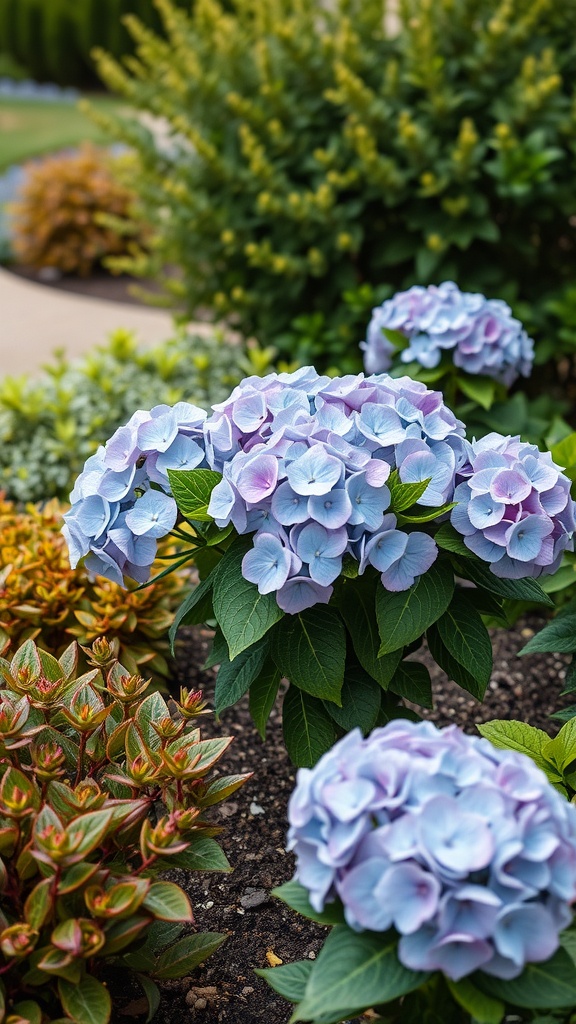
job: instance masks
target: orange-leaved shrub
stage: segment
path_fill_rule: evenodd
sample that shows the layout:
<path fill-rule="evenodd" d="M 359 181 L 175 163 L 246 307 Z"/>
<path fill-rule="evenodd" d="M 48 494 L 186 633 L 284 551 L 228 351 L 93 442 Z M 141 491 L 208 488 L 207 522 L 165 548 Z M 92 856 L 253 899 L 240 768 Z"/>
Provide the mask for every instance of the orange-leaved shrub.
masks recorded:
<path fill-rule="evenodd" d="M 124 255 L 128 251 L 129 242 L 116 225 L 126 222 L 133 194 L 120 179 L 118 172 L 120 162 L 130 158 L 125 156 L 114 157 L 108 150 L 85 144 L 77 150 L 57 154 L 29 166 L 17 200 L 10 207 L 13 229 L 13 250 L 20 263 L 36 268 L 55 268 L 64 273 L 86 276 L 107 257 Z"/>
<path fill-rule="evenodd" d="M 173 619 L 174 612 L 182 600 L 185 578 L 181 572 L 171 573 L 140 591 L 131 583 L 127 589 L 101 577 L 94 578 L 83 568 L 71 570 L 66 542 L 61 533 L 63 507 L 54 499 L 43 506 L 30 504 L 22 512 L 11 502 L 0 499 L 0 635 L 12 641 L 13 649 L 29 637 L 58 657 L 74 637 L 82 644 L 89 644 L 98 637 L 112 632 L 119 642 L 119 658 L 133 673 L 145 666 L 147 675 L 164 676 L 168 674 L 166 635 Z M 160 554 L 168 554 L 171 549 L 165 543 Z M 166 563 L 159 562 L 154 572 L 160 572 Z"/>

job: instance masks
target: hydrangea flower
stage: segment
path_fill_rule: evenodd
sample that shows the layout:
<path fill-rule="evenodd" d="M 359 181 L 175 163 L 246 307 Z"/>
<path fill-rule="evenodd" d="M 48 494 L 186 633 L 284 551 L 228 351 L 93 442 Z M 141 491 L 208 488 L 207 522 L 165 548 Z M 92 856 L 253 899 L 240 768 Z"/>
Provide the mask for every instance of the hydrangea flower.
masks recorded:
<path fill-rule="evenodd" d="M 361 343 L 367 373 L 379 373 L 390 369 L 395 349 L 382 331 L 386 329 L 401 332 L 410 342 L 401 353 L 401 360 L 406 363 L 415 361 L 428 370 L 438 366 L 444 350 L 452 350 L 454 364 L 469 373 L 487 375 L 510 387 L 519 375 L 528 377 L 531 372 L 534 353 L 533 343 L 519 321 L 513 317 L 509 306 L 502 300 L 488 299 L 481 294 L 461 292 L 455 283 L 449 281 L 437 286 L 415 286 L 404 292 L 400 292 L 373 310 L 365 341 Z"/>
<path fill-rule="evenodd" d="M 522 578 L 552 573 L 559 567 L 564 550 L 573 550 L 573 533 L 575 529 L 574 503 L 570 496 L 570 480 L 553 461 L 549 452 L 541 453 L 536 446 L 522 442 L 519 437 L 505 437 L 492 433 L 478 441 L 466 444 L 468 456 L 466 463 L 459 468 L 454 498 L 457 504 L 451 513 L 452 525 L 463 535 L 466 546 L 490 565 L 490 569 L 495 575 L 505 578 Z"/>
<path fill-rule="evenodd" d="M 311 904 L 317 912 L 339 896 L 348 924 L 356 930 L 386 931 L 393 926 L 399 934 L 398 956 L 404 965 L 414 970 L 441 971 L 455 981 L 479 969 L 506 980 L 520 975 L 526 963 L 546 961 L 559 946 L 559 934 L 572 920 L 570 905 L 576 898 L 576 809 L 552 788 L 543 774 L 526 755 L 497 749 L 484 739 L 465 736 L 455 725 L 439 731 L 432 723 L 397 720 L 363 738 L 358 728 L 343 738 L 311 769 L 300 769 L 289 806 L 289 846 L 297 855 L 296 879 L 308 890 Z"/>
<path fill-rule="evenodd" d="M 209 512 L 220 527 L 232 523 L 239 534 L 254 533 L 254 544 L 243 560 L 243 575 L 265 593 L 276 593 L 279 606 L 290 613 L 330 599 L 346 553 L 357 560 L 362 573 L 369 564 L 380 572 L 383 584 L 392 590 L 406 589 L 436 560 L 437 546 L 426 533 L 400 530 L 390 508 L 389 476 L 395 468 L 404 483 L 431 479 L 420 503 L 436 508 L 452 498 L 456 470 L 466 456 L 463 426 L 445 406 L 441 395 L 406 377 L 396 381 L 386 376 L 321 377 L 310 367 L 291 373 L 247 378 L 207 418 L 202 411 L 184 403 L 137 412 L 87 464 L 73 491 L 65 528 L 73 564 L 86 555 L 93 569 L 120 582 L 124 574 L 145 580 L 155 551 L 153 542 L 170 531 L 176 522 L 177 510 L 169 489 L 168 469 L 207 467 L 223 474 L 211 497 Z"/>

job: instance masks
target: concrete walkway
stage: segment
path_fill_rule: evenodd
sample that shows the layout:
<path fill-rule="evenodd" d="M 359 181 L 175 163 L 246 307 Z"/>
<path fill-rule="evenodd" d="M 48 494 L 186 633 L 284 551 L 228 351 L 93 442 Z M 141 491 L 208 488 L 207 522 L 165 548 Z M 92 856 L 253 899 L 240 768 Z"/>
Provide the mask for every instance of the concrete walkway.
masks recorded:
<path fill-rule="evenodd" d="M 162 342 L 171 336 L 172 324 L 169 314 L 155 309 L 75 295 L 23 280 L 0 268 L 0 376 L 35 372 L 49 359 L 56 348 L 64 348 L 68 357 L 73 358 L 89 352 L 94 345 L 103 343 L 110 332 L 119 327 L 135 330 L 140 343 L 144 345 Z"/>

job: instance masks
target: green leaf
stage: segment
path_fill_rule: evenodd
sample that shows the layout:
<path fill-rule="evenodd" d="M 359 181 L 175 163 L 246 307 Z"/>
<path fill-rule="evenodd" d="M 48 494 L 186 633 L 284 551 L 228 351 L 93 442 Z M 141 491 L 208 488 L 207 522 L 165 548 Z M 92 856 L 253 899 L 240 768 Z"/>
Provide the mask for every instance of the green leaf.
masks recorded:
<path fill-rule="evenodd" d="M 79 862 L 69 868 L 65 871 L 58 887 L 58 896 L 69 894 L 84 885 L 99 869 L 99 863 Z"/>
<path fill-rule="evenodd" d="M 436 520 L 441 516 L 449 512 L 456 504 L 454 501 L 435 508 L 426 507 L 415 505 L 409 514 L 397 514 L 397 520 L 400 525 L 408 523 L 415 524 L 422 524 Z"/>
<path fill-rule="evenodd" d="M 183 867 L 190 871 L 211 871 L 228 872 L 232 870 L 226 856 L 220 846 L 213 838 L 206 836 L 200 836 L 192 840 L 188 849 L 179 854 L 169 857 L 170 867 Z"/>
<path fill-rule="evenodd" d="M 370 677 L 361 667 L 353 664 L 346 667 L 345 676 L 341 693 L 342 707 L 328 701 L 324 702 L 325 709 L 338 725 L 347 732 L 359 726 L 364 735 L 368 734 L 376 724 L 381 702 L 382 692 L 377 682 Z"/>
<path fill-rule="evenodd" d="M 113 812 L 109 810 L 100 810 L 89 812 L 73 819 L 69 826 L 70 833 L 80 833 L 82 837 L 80 842 L 76 848 L 76 852 L 85 856 L 94 851 L 108 831 L 113 818 Z"/>
<path fill-rule="evenodd" d="M 212 641 L 212 647 L 206 660 L 202 666 L 202 670 L 205 671 L 215 666 L 221 665 L 224 661 L 228 661 L 228 649 L 226 641 L 221 631 L 217 629 Z"/>
<path fill-rule="evenodd" d="M 157 985 L 149 978 L 145 974 L 135 973 L 135 976 L 143 991 L 148 1002 L 148 1012 L 145 1024 L 150 1024 L 160 1006 L 161 998 L 160 992 Z"/>
<path fill-rule="evenodd" d="M 462 555 L 468 558 L 473 558 L 472 554 L 466 546 L 462 535 L 456 531 L 450 523 L 446 522 L 441 525 L 434 535 L 434 539 L 439 547 L 452 553 Z"/>
<path fill-rule="evenodd" d="M 96 979 L 89 975 L 84 975 L 76 985 L 61 978 L 58 982 L 58 990 L 63 1009 L 76 1024 L 108 1024 L 111 1016 L 112 1007 L 111 1000 L 108 990 Z"/>
<path fill-rule="evenodd" d="M 305 917 L 322 925 L 331 926 L 344 924 L 344 913 L 340 901 L 327 904 L 322 912 L 315 911 L 309 902 L 308 890 L 297 881 L 293 879 L 272 890 L 272 895 L 281 900 L 293 910 Z"/>
<path fill-rule="evenodd" d="M 192 971 L 211 956 L 226 940 L 228 936 L 220 933 L 201 933 L 185 937 L 166 950 L 157 959 L 152 972 L 154 977 L 159 980 L 165 980 L 181 978 Z"/>
<path fill-rule="evenodd" d="M 376 680 L 383 689 L 387 689 L 402 656 L 402 649 L 395 651 L 390 654 L 379 657 L 380 640 L 376 618 L 376 590 L 381 587 L 380 581 L 364 579 L 343 586 L 340 593 L 339 608 L 351 638 L 355 654 L 365 671 Z"/>
<path fill-rule="evenodd" d="M 420 987 L 429 975 L 422 972 L 414 972 L 404 967 L 400 962 L 397 955 L 398 940 L 396 934 L 357 933 L 344 926 L 338 926 L 332 930 L 314 965 L 307 984 L 304 997 L 297 1007 L 292 1020 L 297 1021 L 309 1021 L 321 1016 L 346 1008 L 348 1014 L 386 1003 Z"/>
<path fill-rule="evenodd" d="M 490 409 L 494 402 L 497 389 L 497 382 L 492 378 L 480 375 L 470 375 L 462 373 L 457 376 L 457 384 L 462 392 L 486 410 Z"/>
<path fill-rule="evenodd" d="M 391 474 L 387 483 L 391 496 L 390 511 L 395 513 L 402 512 L 410 508 L 417 503 L 426 490 L 430 482 L 431 478 L 415 483 L 402 483 L 398 471 L 394 470 Z"/>
<path fill-rule="evenodd" d="M 576 614 L 570 614 L 554 620 L 545 626 L 541 631 L 531 638 L 528 642 L 519 652 L 521 656 L 526 654 L 540 652 L 571 653 L 576 651 Z"/>
<path fill-rule="evenodd" d="M 458 575 L 470 580 L 488 591 L 513 600 L 528 601 L 553 606 L 553 601 L 544 592 L 536 580 L 531 578 L 515 580 L 509 579 L 501 579 L 493 574 L 489 568 L 479 561 L 468 559 L 458 563 Z"/>
<path fill-rule="evenodd" d="M 212 609 L 211 595 L 215 577 L 215 571 L 203 581 L 194 587 L 177 610 L 174 621 L 169 631 L 169 637 L 172 653 L 174 653 L 174 645 L 178 629 L 182 625 L 201 623 L 211 617 Z"/>
<path fill-rule="evenodd" d="M 433 708 L 432 686 L 429 672 L 427 668 L 419 662 L 405 660 L 400 663 L 390 684 L 390 691 L 406 699 L 423 707 Z"/>
<path fill-rule="evenodd" d="M 572 718 L 562 727 L 556 737 L 548 742 L 543 749 L 543 755 L 553 761 L 560 773 L 563 773 L 576 758 L 576 718 Z"/>
<path fill-rule="evenodd" d="M 445 646 L 434 624 L 427 632 L 427 643 L 433 658 L 446 674 L 451 679 L 477 699 L 481 700 L 482 689 L 472 674 L 459 663 L 450 653 Z"/>
<path fill-rule="evenodd" d="M 192 923 L 194 919 L 188 898 L 182 889 L 174 883 L 166 881 L 159 881 L 152 884 L 144 900 L 143 907 L 152 913 L 157 920 Z"/>
<path fill-rule="evenodd" d="M 135 721 L 139 727 L 145 743 L 152 750 L 160 750 L 162 742 L 156 731 L 152 727 L 152 722 L 158 722 L 163 719 L 170 716 L 169 708 L 161 695 L 157 692 L 153 692 L 146 697 L 138 707 L 135 716 Z"/>
<path fill-rule="evenodd" d="M 249 701 L 250 714 L 262 739 L 265 740 L 267 723 L 276 699 L 281 678 L 281 673 L 270 659 L 265 665 L 263 670 L 258 677 L 250 686 Z"/>
<path fill-rule="evenodd" d="M 171 490 L 180 511 L 186 518 L 200 522 L 212 522 L 212 517 L 207 514 L 208 507 L 212 491 L 217 484 L 223 479 L 221 474 L 208 469 L 180 470 L 169 470 L 168 474 Z"/>
<path fill-rule="evenodd" d="M 35 1002 L 31 1000 L 24 1000 L 16 1004 L 12 1007 L 11 1014 L 22 1019 L 30 1024 L 41 1024 L 43 1015 L 40 1006 Z"/>
<path fill-rule="evenodd" d="M 550 743 L 550 737 L 542 730 L 519 721 L 507 721 L 493 720 L 477 726 L 478 731 L 496 747 L 500 749 L 518 751 L 530 757 L 545 772 L 551 765 L 544 755 L 544 748 Z"/>
<path fill-rule="evenodd" d="M 462 588 L 458 589 L 448 609 L 437 621 L 435 626 L 444 645 L 454 659 L 473 676 L 478 685 L 478 699 L 482 699 L 491 676 L 493 660 L 492 645 L 489 635 L 480 615 L 466 596 Z"/>
<path fill-rule="evenodd" d="M 345 631 L 341 618 L 335 610 L 322 605 L 318 605 L 294 615 L 286 615 L 272 634 L 271 652 L 278 669 L 294 685 L 315 697 L 330 700 L 340 704 L 340 696 L 344 675 L 346 650 Z"/>
<path fill-rule="evenodd" d="M 380 654 L 387 654 L 411 643 L 418 638 L 446 611 L 454 591 L 454 581 L 451 567 L 445 562 L 436 562 L 409 590 L 397 593 L 388 592 L 384 587 L 378 588 L 376 599 L 376 613 L 381 640 Z"/>
<path fill-rule="evenodd" d="M 221 663 L 216 680 L 214 699 L 214 709 L 217 716 L 225 709 L 237 703 L 248 690 L 253 682 L 260 674 L 263 669 L 268 655 L 270 644 L 269 637 L 265 636 L 255 644 L 243 651 L 232 661 L 227 659 Z"/>
<path fill-rule="evenodd" d="M 284 964 L 271 969 L 256 969 L 255 973 L 266 981 L 274 991 L 290 1002 L 297 1003 L 303 998 L 305 989 L 314 963 L 308 960 L 288 964 Z"/>
<path fill-rule="evenodd" d="M 312 767 L 323 753 L 333 745 L 337 738 L 337 732 L 335 724 L 325 710 L 321 701 L 311 697 L 303 691 L 294 686 L 290 686 L 285 696 L 283 704 L 283 731 L 286 748 L 293 763 L 299 767 Z"/>
<path fill-rule="evenodd" d="M 242 559 L 251 545 L 251 539 L 242 537 L 231 546 L 217 567 L 214 583 L 213 605 L 215 617 L 228 643 L 230 660 L 261 639 L 274 624 L 284 616 L 278 605 L 274 593 L 261 595 L 255 585 L 244 579 L 241 569 Z"/>
<path fill-rule="evenodd" d="M 524 1007 L 531 1010 L 538 1009 L 550 1009 L 573 1007 L 576 1003 L 576 973 L 573 962 L 567 952 L 561 948 L 547 962 L 529 964 L 518 978 L 506 981 L 477 972 L 471 978 L 485 992 L 514 1006 Z"/>
<path fill-rule="evenodd" d="M 500 1024 L 505 1014 L 506 1010 L 504 1003 L 487 995 L 479 990 L 467 977 L 455 982 L 446 978 L 448 986 L 454 998 L 471 1016 L 475 1024 Z"/>
<path fill-rule="evenodd" d="M 41 929 L 48 917 L 52 909 L 52 894 L 53 878 L 47 878 L 37 883 L 27 897 L 24 907 L 24 916 L 27 923 L 34 929 Z"/>

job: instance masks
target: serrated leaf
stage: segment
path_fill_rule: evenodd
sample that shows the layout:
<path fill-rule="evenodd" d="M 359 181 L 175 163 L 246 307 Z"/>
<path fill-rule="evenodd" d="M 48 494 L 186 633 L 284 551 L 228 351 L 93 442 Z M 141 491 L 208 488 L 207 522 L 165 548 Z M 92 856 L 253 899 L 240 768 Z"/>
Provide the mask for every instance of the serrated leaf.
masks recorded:
<path fill-rule="evenodd" d="M 271 654 L 279 670 L 291 683 L 312 696 L 340 703 L 340 694 L 343 682 L 346 652 L 345 629 L 336 610 L 318 605 L 294 615 L 285 615 L 271 637 Z"/>
<path fill-rule="evenodd" d="M 300 961 L 290 964 L 284 964 L 271 969 L 256 969 L 255 973 L 266 981 L 274 991 L 290 1002 L 297 1003 L 303 998 L 306 985 L 314 963 L 308 959 L 307 961 Z"/>
<path fill-rule="evenodd" d="M 368 1007 L 384 1004 L 420 987 L 429 976 L 423 972 L 414 972 L 402 966 L 397 955 L 397 938 L 396 934 L 357 933 L 344 926 L 338 926 L 332 930 L 314 965 L 307 984 L 304 997 L 296 1008 L 292 1020 L 297 1021 L 310 1021 L 345 1007 L 349 1016 L 352 1011 L 358 1013 Z"/>
<path fill-rule="evenodd" d="M 180 978 L 192 971 L 211 956 L 227 939 L 228 935 L 217 933 L 200 933 L 183 938 L 169 948 L 156 959 L 152 975 L 159 980 L 167 980 Z"/>
<path fill-rule="evenodd" d="M 232 545 L 219 564 L 215 576 L 213 594 L 213 604 L 214 614 L 228 644 L 230 661 L 262 638 L 274 624 L 284 616 L 279 606 L 273 593 L 263 595 L 259 593 L 257 587 L 242 577 L 241 566 L 244 555 L 251 545 L 250 539 L 242 537 Z"/>
<path fill-rule="evenodd" d="M 379 581 L 359 580 L 342 588 L 339 603 L 341 614 L 351 638 L 355 654 L 364 670 L 376 680 L 383 689 L 387 689 L 402 656 L 402 648 L 379 658 L 379 651 L 381 643 L 376 620 L 376 592 L 380 585 Z"/>
<path fill-rule="evenodd" d="M 225 709 L 237 703 L 246 693 L 254 681 L 260 674 L 264 667 L 270 647 L 270 642 L 268 634 L 256 643 L 242 652 L 231 662 L 227 657 L 221 664 L 216 678 L 214 698 L 214 709 L 217 716 Z"/>
<path fill-rule="evenodd" d="M 553 607 L 553 601 L 544 592 L 536 580 L 532 578 L 515 580 L 509 579 L 502 579 L 494 575 L 486 565 L 479 561 L 470 559 L 458 561 L 458 575 L 470 580 L 488 591 L 513 600 L 534 602 Z"/>
<path fill-rule="evenodd" d="M 423 707 L 433 708 L 432 686 L 429 672 L 427 668 L 419 662 L 405 660 L 400 663 L 388 688 L 391 692 Z"/>
<path fill-rule="evenodd" d="M 329 701 L 324 702 L 325 709 L 338 725 L 347 732 L 359 727 L 366 736 L 376 724 L 381 703 L 382 693 L 380 686 L 358 665 L 347 665 L 341 693 L 341 699 L 342 703 L 340 707 Z"/>
<path fill-rule="evenodd" d="M 446 562 L 436 562 L 409 590 L 397 593 L 388 592 L 382 585 L 376 592 L 376 615 L 381 639 L 380 654 L 387 654 L 404 647 L 420 637 L 447 609 L 454 591 L 454 580 L 451 568 Z"/>
<path fill-rule="evenodd" d="M 576 651 L 576 614 L 570 614 L 555 619 L 544 627 L 541 631 L 531 638 L 525 646 L 519 651 L 519 655 L 541 652 L 572 653 Z"/>
<path fill-rule="evenodd" d="M 208 515 L 207 511 L 212 491 L 217 484 L 222 480 L 222 475 L 210 469 L 174 470 L 168 469 L 168 476 L 171 490 L 180 511 L 187 519 L 203 522 L 213 522 L 212 517 Z"/>
<path fill-rule="evenodd" d="M 477 725 L 478 731 L 496 747 L 500 749 L 517 751 L 528 756 L 544 771 L 549 770 L 550 764 L 543 752 L 550 741 L 550 737 L 542 730 L 522 722 L 513 720 L 509 721 L 492 720 L 486 723 Z"/>
<path fill-rule="evenodd" d="M 262 739 L 265 740 L 267 723 L 272 709 L 276 700 L 281 678 L 281 674 L 273 662 L 269 660 L 256 680 L 250 685 L 249 704 L 251 717 Z"/>
<path fill-rule="evenodd" d="M 333 745 L 337 738 L 336 725 L 326 711 L 321 701 L 316 699 L 294 686 L 290 686 L 285 696 L 283 704 L 283 732 L 286 748 L 293 763 L 299 767 L 312 767 L 323 753 Z"/>
<path fill-rule="evenodd" d="M 573 1007 L 576 1003 L 576 974 L 572 960 L 565 950 L 561 948 L 547 962 L 528 964 L 517 978 L 506 981 L 477 972 L 470 979 L 484 991 L 510 1005 L 533 1009 L 550 1009 Z"/>
<path fill-rule="evenodd" d="M 391 474 L 387 483 L 391 497 L 390 507 L 389 511 L 396 513 L 405 511 L 415 505 L 425 492 L 431 480 L 431 478 L 415 483 L 402 483 L 397 470 L 394 470 Z"/>
<path fill-rule="evenodd" d="M 478 684 L 479 699 L 482 699 L 491 676 L 493 660 L 492 645 L 488 632 L 480 616 L 461 588 L 459 588 L 445 613 L 437 621 L 435 626 L 444 645 L 454 659 L 471 674 Z"/>
<path fill-rule="evenodd" d="M 89 975 L 84 975 L 76 985 L 61 978 L 58 983 L 58 990 L 63 1009 L 76 1024 L 108 1024 L 111 1016 L 112 1005 L 108 990 L 95 978 Z"/>
<path fill-rule="evenodd" d="M 317 911 L 310 905 L 308 890 L 296 880 L 293 879 L 272 890 L 272 895 L 279 899 L 296 912 L 309 919 L 323 925 L 333 926 L 345 923 L 343 908 L 339 900 L 335 902 L 326 904 L 322 912 Z"/>

